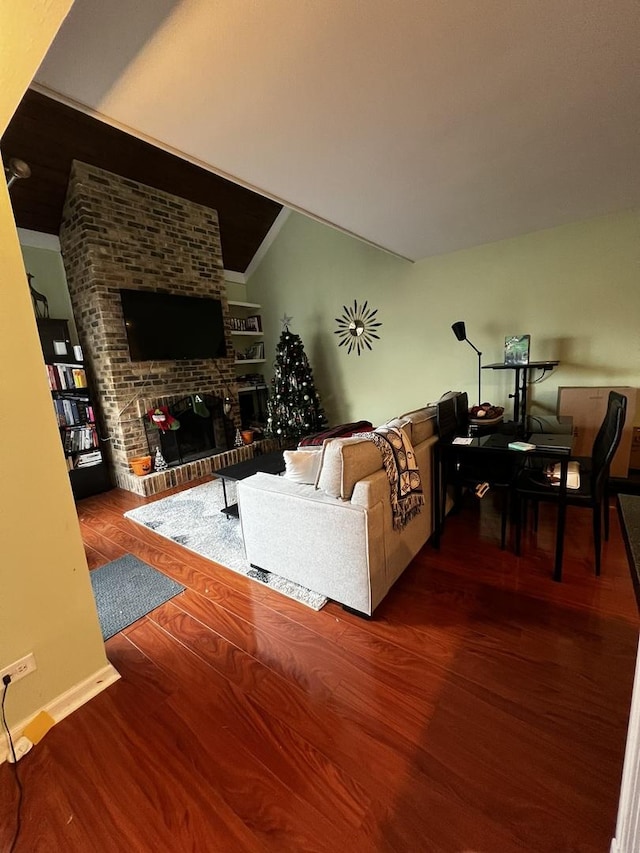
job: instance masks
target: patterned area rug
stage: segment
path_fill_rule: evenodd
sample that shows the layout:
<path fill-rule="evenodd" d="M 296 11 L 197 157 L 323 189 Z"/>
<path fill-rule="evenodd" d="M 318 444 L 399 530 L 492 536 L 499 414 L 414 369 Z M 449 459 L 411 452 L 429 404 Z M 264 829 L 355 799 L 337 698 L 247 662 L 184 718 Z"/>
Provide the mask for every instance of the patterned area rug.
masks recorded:
<path fill-rule="evenodd" d="M 184 586 L 148 565 L 133 555 L 128 554 L 90 572 L 91 581 L 103 637 L 105 641 L 114 635 L 184 590 Z"/>
<path fill-rule="evenodd" d="M 196 553 L 265 585 L 316 610 L 320 610 L 327 601 L 326 597 L 272 573 L 252 568 L 245 558 L 240 522 L 234 518 L 228 518 L 220 511 L 224 504 L 221 480 L 215 480 L 126 512 L 124 516 L 140 524 Z M 230 504 L 235 502 L 235 483 L 227 483 L 227 492 Z"/>

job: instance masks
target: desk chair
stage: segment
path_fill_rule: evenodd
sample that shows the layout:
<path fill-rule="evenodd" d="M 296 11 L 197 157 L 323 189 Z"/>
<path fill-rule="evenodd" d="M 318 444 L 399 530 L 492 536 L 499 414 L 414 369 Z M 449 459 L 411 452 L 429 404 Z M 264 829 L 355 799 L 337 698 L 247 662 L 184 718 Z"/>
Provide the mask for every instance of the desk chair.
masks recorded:
<path fill-rule="evenodd" d="M 609 395 L 607 412 L 594 442 L 591 458 L 574 457 L 580 464 L 580 485 L 578 489 L 568 491 L 566 495 L 566 505 L 591 507 L 593 516 L 593 529 L 595 556 L 595 574 L 599 577 L 601 569 L 601 533 L 603 510 L 605 514 L 604 523 L 605 542 L 609 537 L 609 494 L 608 481 L 611 461 L 619 445 L 626 416 L 627 398 L 611 390 Z M 559 489 L 548 482 L 541 468 L 526 468 L 520 472 L 516 485 L 518 520 L 516 527 L 516 553 L 520 554 L 521 536 L 521 524 L 527 500 L 540 501 L 559 501 Z"/>
<path fill-rule="evenodd" d="M 515 477 L 512 461 L 506 460 L 504 454 L 491 454 L 485 453 L 482 460 L 462 461 L 455 457 L 445 460 L 441 467 L 440 480 L 441 488 L 440 505 L 443 509 L 441 522 L 444 521 L 447 491 L 447 484 L 451 483 L 456 491 L 454 505 L 459 505 L 464 487 L 471 489 L 480 497 L 479 489 L 484 484 L 502 493 L 501 522 L 501 549 L 506 548 L 506 534 L 510 505 L 509 498 Z M 469 422 L 468 394 L 464 392 L 439 400 L 436 406 L 436 421 L 438 433 L 441 441 L 450 442 L 455 435 L 466 435 Z"/>

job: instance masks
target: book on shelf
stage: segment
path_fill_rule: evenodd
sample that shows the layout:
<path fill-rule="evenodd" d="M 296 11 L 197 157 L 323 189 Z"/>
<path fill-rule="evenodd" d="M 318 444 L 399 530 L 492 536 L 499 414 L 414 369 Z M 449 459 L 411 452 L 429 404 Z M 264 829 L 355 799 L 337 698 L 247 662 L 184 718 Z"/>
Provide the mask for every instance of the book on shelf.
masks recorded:
<path fill-rule="evenodd" d="M 76 365 L 61 363 L 56 363 L 48 366 L 53 368 L 55 372 L 53 379 L 55 383 L 55 387 L 51 388 L 52 381 L 51 374 L 49 381 L 51 390 L 71 390 L 87 388 L 87 382 L 85 369 L 80 365 Z"/>
<path fill-rule="evenodd" d="M 75 426 L 67 427 L 64 436 L 64 448 L 66 453 L 73 453 L 99 447 L 99 442 L 95 425 L 90 425 L 86 426 Z"/>
<path fill-rule="evenodd" d="M 45 367 L 50 391 L 55 391 L 60 390 L 60 386 L 59 382 L 58 375 L 53 365 L 49 364 L 46 364 Z"/>
<path fill-rule="evenodd" d="M 264 359 L 264 341 L 259 341 L 261 342 L 257 342 L 246 349 L 242 357 L 247 360 L 259 360 Z"/>
<path fill-rule="evenodd" d="M 74 383 L 75 388 L 86 388 L 87 386 L 86 372 L 85 372 L 84 368 L 73 368 L 72 372 Z"/>
<path fill-rule="evenodd" d="M 229 317 L 227 321 L 228 327 L 233 331 L 246 331 L 246 322 L 244 318 Z"/>
<path fill-rule="evenodd" d="M 93 409 L 85 398 L 75 397 L 53 398 L 53 404 L 56 415 L 58 426 L 63 427 L 87 424 L 91 424 L 95 421 Z"/>
<path fill-rule="evenodd" d="M 73 461 L 73 467 L 78 468 L 92 467 L 102 462 L 102 455 L 100 450 L 97 450 L 79 454 Z"/>

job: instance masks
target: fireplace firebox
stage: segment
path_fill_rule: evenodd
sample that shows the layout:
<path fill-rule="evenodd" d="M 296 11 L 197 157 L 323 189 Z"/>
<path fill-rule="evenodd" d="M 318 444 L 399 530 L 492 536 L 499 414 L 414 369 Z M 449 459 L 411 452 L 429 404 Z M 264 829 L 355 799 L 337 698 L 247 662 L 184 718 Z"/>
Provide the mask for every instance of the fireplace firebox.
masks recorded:
<path fill-rule="evenodd" d="M 145 414 L 144 419 L 145 430 L 150 453 L 153 455 L 158 447 L 168 465 L 173 466 L 193 461 L 223 452 L 233 446 L 234 429 L 233 422 L 224 414 L 223 399 L 209 395 L 194 393 L 178 400 L 168 407 L 169 414 L 179 423 L 179 428 L 162 430 Z"/>

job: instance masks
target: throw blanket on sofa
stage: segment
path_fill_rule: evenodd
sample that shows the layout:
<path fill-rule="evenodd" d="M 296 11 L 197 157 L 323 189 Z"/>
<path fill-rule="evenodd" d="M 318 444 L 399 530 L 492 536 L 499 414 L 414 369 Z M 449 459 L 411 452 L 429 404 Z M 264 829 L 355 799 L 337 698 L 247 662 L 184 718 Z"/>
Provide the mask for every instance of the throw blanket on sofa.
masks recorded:
<path fill-rule="evenodd" d="M 381 452 L 384 468 L 390 483 L 393 526 L 395 530 L 402 530 L 412 518 L 420 512 L 424 501 L 420 475 L 412 445 L 403 429 L 382 426 L 369 433 L 362 433 L 361 437 L 373 441 Z"/>
<path fill-rule="evenodd" d="M 349 437 L 356 434 L 371 431 L 373 428 L 373 423 L 362 419 L 361 421 L 342 424 L 303 438 L 298 443 L 298 447 L 309 446 L 321 446 L 326 439 L 339 437 Z"/>

